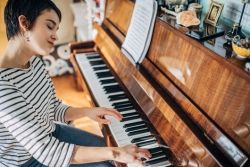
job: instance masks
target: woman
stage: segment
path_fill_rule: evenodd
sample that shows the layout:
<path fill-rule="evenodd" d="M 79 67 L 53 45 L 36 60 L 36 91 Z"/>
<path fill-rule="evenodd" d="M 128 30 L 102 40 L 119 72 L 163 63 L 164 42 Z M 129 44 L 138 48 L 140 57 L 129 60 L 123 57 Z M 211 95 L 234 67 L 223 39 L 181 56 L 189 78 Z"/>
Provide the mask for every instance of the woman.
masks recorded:
<path fill-rule="evenodd" d="M 52 1 L 48 0 L 36 1 L 38 0 L 8 0 L 5 10 L 4 17 L 7 31 L 8 45 L 4 54 L 0 58 L 0 166 L 23 166 L 21 167 L 34 166 L 64 167 L 73 166 L 100 166 L 104 167 L 112 166 L 109 160 L 119 161 L 125 163 L 133 163 L 142 164 L 141 159 L 147 159 L 151 156 L 147 150 L 138 148 L 134 145 L 130 145 L 122 147 L 105 147 L 103 139 L 99 137 L 63 124 L 55 123 L 58 122 L 66 123 L 78 118 L 87 116 L 101 123 L 107 124 L 110 121 L 103 118 L 104 115 L 110 115 L 121 121 L 122 117 L 115 109 L 97 108 L 76 108 L 64 105 L 56 99 L 54 88 L 50 79 L 41 60 L 37 55 L 48 55 L 53 46 L 57 38 L 56 33 L 58 29 L 61 18 L 61 14 L 59 10 Z"/>

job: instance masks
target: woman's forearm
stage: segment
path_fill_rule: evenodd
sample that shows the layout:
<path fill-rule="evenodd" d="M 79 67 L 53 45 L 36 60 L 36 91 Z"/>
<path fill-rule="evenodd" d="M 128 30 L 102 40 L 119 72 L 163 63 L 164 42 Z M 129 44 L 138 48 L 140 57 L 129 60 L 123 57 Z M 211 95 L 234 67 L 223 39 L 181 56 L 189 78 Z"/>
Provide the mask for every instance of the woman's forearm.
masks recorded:
<path fill-rule="evenodd" d="M 105 161 L 110 160 L 114 160 L 114 148 L 110 147 L 91 147 L 75 146 L 75 150 L 72 156 L 72 158 L 71 163 L 74 164 L 89 163 Z"/>
<path fill-rule="evenodd" d="M 88 107 L 82 108 L 78 108 L 70 107 L 66 110 L 65 117 L 65 121 L 72 121 L 79 118 L 83 117 L 87 117 L 86 116 L 102 124 L 106 124 L 110 123 L 110 121 L 104 118 L 106 117 L 103 116 L 107 115 L 111 116 L 117 119 L 117 120 L 121 120 L 122 118 L 122 116 L 117 110 L 109 108 L 102 107 L 86 108 Z"/>
<path fill-rule="evenodd" d="M 91 109 L 86 107 L 84 108 L 80 108 L 70 107 L 66 110 L 65 117 L 65 121 L 73 121 L 73 120 L 87 116 L 88 116 L 86 111 L 90 110 Z"/>
<path fill-rule="evenodd" d="M 135 145 L 125 145 L 127 146 L 119 147 L 89 147 L 75 146 L 75 149 L 73 154 L 72 157 L 71 163 L 74 164 L 88 163 L 104 161 L 111 160 L 123 163 L 134 163 L 140 165 L 138 166 L 142 165 L 142 158 L 148 160 L 151 156 L 149 151 L 141 148 L 139 148 Z"/>

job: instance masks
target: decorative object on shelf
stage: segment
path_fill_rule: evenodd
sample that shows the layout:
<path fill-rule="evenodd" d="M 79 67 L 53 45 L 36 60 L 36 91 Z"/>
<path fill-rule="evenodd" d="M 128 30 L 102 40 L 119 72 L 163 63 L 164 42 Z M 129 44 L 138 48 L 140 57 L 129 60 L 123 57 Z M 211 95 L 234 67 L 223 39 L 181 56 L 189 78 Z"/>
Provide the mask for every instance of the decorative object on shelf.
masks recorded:
<path fill-rule="evenodd" d="M 165 4 L 167 5 L 168 9 L 177 13 L 178 13 L 187 9 L 188 4 L 188 0 L 165 0 Z"/>
<path fill-rule="evenodd" d="M 198 18 L 202 9 L 202 5 L 198 3 L 191 3 L 190 5 L 189 3 L 188 10 L 194 11 L 196 14 Z"/>
<path fill-rule="evenodd" d="M 176 19 L 177 14 L 183 11 L 191 10 L 195 12 L 197 14 L 201 11 L 202 5 L 200 5 L 198 0 L 163 0 L 166 3 L 162 3 L 162 0 L 158 0 L 157 1 L 160 11 L 168 15 L 169 18 Z"/>
<path fill-rule="evenodd" d="M 216 33 L 216 27 L 213 26 L 208 24 L 204 24 L 205 29 L 205 33 L 207 37 L 208 36 L 212 35 Z M 215 44 L 215 38 L 207 40 L 207 43 L 211 44 L 213 47 Z"/>
<path fill-rule="evenodd" d="M 208 12 L 205 18 L 205 23 L 209 24 L 213 26 L 216 26 L 220 16 L 222 12 L 223 6 L 225 6 L 221 3 L 215 2 L 217 1 L 212 1 L 210 5 L 210 7 Z"/>
<path fill-rule="evenodd" d="M 234 23 L 234 24 L 231 30 L 227 32 L 226 36 L 224 37 L 227 39 L 228 43 L 232 43 L 231 42 L 234 37 L 234 36 L 238 35 L 242 38 L 245 38 L 246 37 L 244 33 L 241 30 L 241 23 L 245 9 L 247 3 L 250 3 L 250 0 L 241 0 L 241 1 L 243 4 L 242 13 L 241 11 L 240 19 L 238 23 Z"/>
<path fill-rule="evenodd" d="M 200 21 L 198 17 L 197 18 L 197 13 L 196 13 L 198 8 L 199 8 L 202 6 L 195 5 L 191 5 L 193 6 L 186 11 L 184 11 L 177 13 L 168 9 L 164 7 L 160 7 L 160 10 L 164 13 L 168 15 L 172 15 L 170 16 L 174 19 L 176 19 L 176 23 L 182 25 L 186 27 L 195 26 L 199 25 L 200 23 Z M 199 3 L 192 3 L 194 4 L 198 4 Z M 197 8 L 195 7 L 199 7 Z"/>
<path fill-rule="evenodd" d="M 234 23 L 234 24 L 231 30 L 227 32 L 225 37 L 227 41 L 228 44 L 231 45 L 232 40 L 234 36 L 238 35 L 242 38 L 245 38 L 245 34 L 241 31 L 241 26 L 239 26 L 239 23 Z"/>
<path fill-rule="evenodd" d="M 249 57 L 250 57 L 250 38 L 247 38 L 241 39 L 239 35 L 237 35 L 233 38 L 232 43 L 233 51 L 234 51 L 239 59 L 245 59 Z"/>
<path fill-rule="evenodd" d="M 167 15 L 171 15 L 174 19 L 176 19 L 177 13 L 168 9 L 164 7 L 160 7 L 160 9 L 163 13 Z"/>
<path fill-rule="evenodd" d="M 176 19 L 177 24 L 179 24 L 185 26 L 185 27 L 196 26 L 200 24 L 200 20 L 197 17 L 195 12 L 190 10 L 191 11 L 184 11 L 177 14 Z"/>
<path fill-rule="evenodd" d="M 160 9 L 160 7 L 165 6 L 165 1 L 163 0 L 155 0 L 157 1 L 158 9 Z"/>

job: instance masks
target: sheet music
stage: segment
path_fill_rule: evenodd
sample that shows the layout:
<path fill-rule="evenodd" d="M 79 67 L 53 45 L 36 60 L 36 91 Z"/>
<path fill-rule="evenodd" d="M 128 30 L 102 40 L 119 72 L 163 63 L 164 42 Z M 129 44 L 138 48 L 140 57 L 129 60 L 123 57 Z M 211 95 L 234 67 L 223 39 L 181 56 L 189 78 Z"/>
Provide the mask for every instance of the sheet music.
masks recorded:
<path fill-rule="evenodd" d="M 157 2 L 154 0 L 137 0 L 135 4 L 134 10 L 132 16 L 131 22 L 124 42 L 122 46 L 122 51 L 128 58 L 133 64 L 140 63 L 141 63 L 144 58 L 145 57 L 150 44 L 156 15 L 157 11 Z"/>

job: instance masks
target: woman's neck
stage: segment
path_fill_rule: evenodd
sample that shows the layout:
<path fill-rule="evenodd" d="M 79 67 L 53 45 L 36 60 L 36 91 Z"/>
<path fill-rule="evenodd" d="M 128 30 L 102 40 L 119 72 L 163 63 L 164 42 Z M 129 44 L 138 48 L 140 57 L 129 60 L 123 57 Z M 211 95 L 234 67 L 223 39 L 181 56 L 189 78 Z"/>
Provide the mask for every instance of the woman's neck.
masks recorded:
<path fill-rule="evenodd" d="M 14 39 L 9 40 L 7 47 L 4 54 L 0 57 L 0 68 L 27 68 L 29 64 L 29 60 L 34 54 L 28 47 L 26 43 L 26 41 L 22 41 L 21 39 L 16 38 Z"/>

